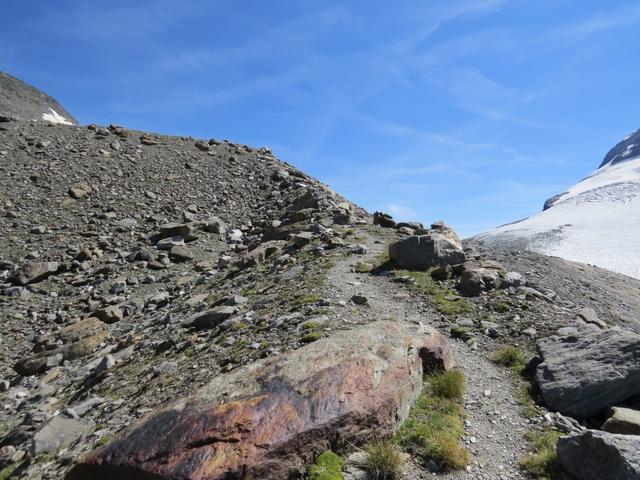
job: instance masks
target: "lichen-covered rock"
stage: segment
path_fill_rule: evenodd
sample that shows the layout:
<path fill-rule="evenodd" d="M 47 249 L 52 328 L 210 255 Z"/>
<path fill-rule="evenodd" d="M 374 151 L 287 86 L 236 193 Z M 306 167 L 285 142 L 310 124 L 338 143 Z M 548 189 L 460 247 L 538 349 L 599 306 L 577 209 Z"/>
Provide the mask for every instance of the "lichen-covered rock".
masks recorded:
<path fill-rule="evenodd" d="M 392 434 L 407 415 L 411 404 L 421 391 L 424 365 L 448 368 L 452 365 L 452 355 L 444 337 L 431 328 L 388 321 L 379 321 L 351 331 L 345 331 L 289 353 L 260 361 L 215 378 L 200 390 L 150 414 L 110 444 L 92 453 L 72 469 L 67 478 L 71 480 L 89 479 L 180 478 L 216 480 L 230 478 L 283 479 L 313 461 L 315 455 L 339 444 L 358 445 L 371 439 Z"/>

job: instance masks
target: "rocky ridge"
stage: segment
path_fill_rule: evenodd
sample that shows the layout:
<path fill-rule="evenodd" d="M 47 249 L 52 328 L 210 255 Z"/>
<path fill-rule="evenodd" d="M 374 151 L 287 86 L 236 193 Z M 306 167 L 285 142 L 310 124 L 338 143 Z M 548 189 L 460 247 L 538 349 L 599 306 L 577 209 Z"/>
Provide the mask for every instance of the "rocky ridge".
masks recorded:
<path fill-rule="evenodd" d="M 5 478 L 157 478 L 281 478 L 303 476 L 318 454 L 330 447 L 346 457 L 345 479 L 368 478 L 355 459 L 368 442 L 396 433 L 421 388 L 423 373 L 454 366 L 465 375 L 468 387 L 461 401 L 466 415 L 459 441 L 472 455 L 464 470 L 453 470 L 408 451 L 403 478 L 482 479 L 526 478 L 518 463 L 529 447 L 524 433 L 553 428 L 569 435 L 558 444 L 558 462 L 579 478 L 608 478 L 580 470 L 584 453 L 607 444 L 609 471 L 637 479 L 635 369 L 629 361 L 622 370 L 606 358 L 614 349 L 592 351 L 593 337 L 607 336 L 614 343 L 637 338 L 640 282 L 603 270 L 529 252 L 493 249 L 460 240 L 446 224 L 399 223 L 378 211 L 372 216 L 262 148 L 213 139 L 162 136 L 114 125 L 83 127 L 13 120 L 0 123 L 1 212 L 0 313 L 4 329 L 0 349 L 0 467 Z M 524 401 L 518 391 L 522 383 L 489 359 L 505 343 L 528 353 L 541 396 Z M 625 394 L 612 399 L 592 394 L 599 406 L 577 412 L 566 400 L 597 390 L 611 390 L 605 381 L 611 368 L 628 372 L 619 381 Z M 548 347 L 563 342 L 584 346 L 572 351 Z"/>

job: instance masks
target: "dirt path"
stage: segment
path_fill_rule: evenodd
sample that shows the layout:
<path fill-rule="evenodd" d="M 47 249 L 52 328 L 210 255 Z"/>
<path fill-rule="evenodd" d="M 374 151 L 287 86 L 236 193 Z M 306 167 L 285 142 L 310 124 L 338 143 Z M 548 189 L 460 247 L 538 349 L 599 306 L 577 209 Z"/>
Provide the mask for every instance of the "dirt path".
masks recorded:
<path fill-rule="evenodd" d="M 525 477 L 519 470 L 517 461 L 525 452 L 526 441 L 522 438 L 528 422 L 522 417 L 516 399 L 516 391 L 507 370 L 492 364 L 487 357 L 491 346 L 481 343 L 479 350 L 474 350 L 463 343 L 452 339 L 457 367 L 463 372 L 468 382 L 464 399 L 466 417 L 463 441 L 475 458 L 466 471 L 435 474 L 427 471 L 423 466 L 411 464 L 406 479 L 432 478 L 457 479 L 520 479 Z M 449 325 L 429 304 L 428 299 L 409 293 L 406 288 L 387 277 L 355 273 L 352 266 L 358 262 L 375 263 L 375 259 L 385 248 L 384 243 L 375 243 L 374 237 L 365 232 L 358 232 L 361 244 L 366 244 L 369 250 L 366 255 L 354 255 L 336 265 L 329 273 L 328 284 L 332 289 L 330 295 L 335 302 L 346 301 L 348 310 L 345 320 L 359 323 L 386 318 L 393 318 L 399 321 L 414 322 L 420 321 L 434 326 L 447 335 Z M 354 294 L 365 295 L 368 300 L 368 306 L 357 307 L 348 302 Z"/>

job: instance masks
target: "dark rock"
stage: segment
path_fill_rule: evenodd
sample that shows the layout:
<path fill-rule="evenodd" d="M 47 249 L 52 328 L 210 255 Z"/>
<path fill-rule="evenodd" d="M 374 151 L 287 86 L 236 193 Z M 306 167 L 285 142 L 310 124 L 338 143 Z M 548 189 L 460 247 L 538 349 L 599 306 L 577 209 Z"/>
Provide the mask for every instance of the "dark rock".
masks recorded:
<path fill-rule="evenodd" d="M 121 321 L 124 317 L 123 312 L 121 308 L 117 306 L 111 306 L 95 311 L 91 315 L 96 318 L 97 318 L 105 323 L 110 324 L 115 323 Z"/>
<path fill-rule="evenodd" d="M 210 147 L 208 143 L 201 141 L 197 141 L 199 142 L 195 142 L 195 147 L 199 150 L 206 152 L 210 151 Z"/>
<path fill-rule="evenodd" d="M 379 225 L 384 228 L 396 228 L 396 223 L 391 216 L 385 213 L 381 212 L 374 212 L 373 217 L 373 225 Z"/>
<path fill-rule="evenodd" d="M 233 306 L 220 306 L 213 309 L 197 313 L 192 315 L 183 321 L 183 326 L 187 327 L 202 328 L 212 328 L 221 324 L 221 323 L 237 313 L 237 308 Z"/>
<path fill-rule="evenodd" d="M 640 480 L 640 436 L 632 435 L 619 435 L 590 430 L 585 432 L 558 439 L 557 448 L 558 460 L 566 472 L 575 478 L 582 480 Z"/>
<path fill-rule="evenodd" d="M 193 254 L 187 247 L 179 245 L 175 245 L 171 247 L 169 252 L 169 256 L 173 261 L 180 262 L 185 262 L 193 260 L 194 258 Z"/>

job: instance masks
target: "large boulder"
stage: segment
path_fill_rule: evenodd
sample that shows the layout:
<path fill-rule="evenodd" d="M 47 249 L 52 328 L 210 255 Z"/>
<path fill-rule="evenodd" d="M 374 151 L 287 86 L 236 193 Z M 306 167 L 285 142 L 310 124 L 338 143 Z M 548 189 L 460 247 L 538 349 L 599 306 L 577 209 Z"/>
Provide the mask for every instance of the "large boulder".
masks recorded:
<path fill-rule="evenodd" d="M 425 235 L 413 236 L 406 238 L 394 243 L 389 246 L 389 257 L 401 267 L 410 268 L 424 269 L 437 266 L 461 264 L 466 261 L 466 257 L 461 247 L 450 240 L 443 235 L 438 233 L 433 232 Z"/>
<path fill-rule="evenodd" d="M 537 366 L 535 379 L 541 390 L 544 401 L 551 408 L 564 414 L 580 417 L 591 417 L 607 407 L 625 400 L 640 393 L 640 335 L 619 329 L 587 330 L 564 336 L 552 336 L 538 342 L 538 350 L 543 362 Z"/>
<path fill-rule="evenodd" d="M 360 445 L 367 441 L 392 434 L 406 417 L 410 406 L 421 392 L 424 365 L 448 368 L 452 365 L 451 352 L 444 337 L 429 327 L 389 321 L 380 321 L 349 331 L 344 331 L 289 353 L 262 360 L 214 378 L 198 391 L 153 412 L 128 429 L 116 440 L 86 457 L 69 472 L 67 480 L 135 479 L 139 478 L 209 480 L 239 478 L 270 480 L 289 478 L 322 451 L 341 445 Z"/>
<path fill-rule="evenodd" d="M 640 436 L 610 434 L 603 432 L 588 430 L 582 433 L 558 439 L 557 448 L 558 458 L 565 471 L 577 479 L 584 480 L 640 480 Z"/>

